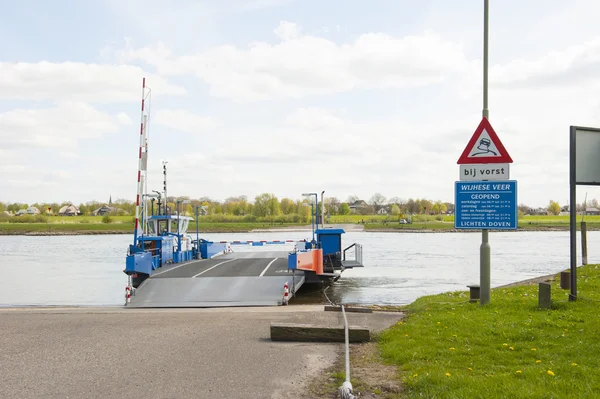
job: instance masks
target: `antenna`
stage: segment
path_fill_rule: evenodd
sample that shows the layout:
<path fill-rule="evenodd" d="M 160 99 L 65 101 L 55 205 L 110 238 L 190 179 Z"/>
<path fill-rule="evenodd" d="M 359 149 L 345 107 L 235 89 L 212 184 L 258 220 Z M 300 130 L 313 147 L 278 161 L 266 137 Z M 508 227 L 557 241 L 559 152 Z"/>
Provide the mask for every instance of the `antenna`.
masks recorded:
<path fill-rule="evenodd" d="M 168 213 L 168 209 L 167 204 L 168 204 L 167 195 L 167 170 L 166 166 L 168 162 L 169 161 L 165 160 L 161 163 L 163 163 L 163 172 L 164 178 L 163 182 L 164 186 L 164 190 L 165 204 L 164 203 L 165 215 L 169 214 Z"/>

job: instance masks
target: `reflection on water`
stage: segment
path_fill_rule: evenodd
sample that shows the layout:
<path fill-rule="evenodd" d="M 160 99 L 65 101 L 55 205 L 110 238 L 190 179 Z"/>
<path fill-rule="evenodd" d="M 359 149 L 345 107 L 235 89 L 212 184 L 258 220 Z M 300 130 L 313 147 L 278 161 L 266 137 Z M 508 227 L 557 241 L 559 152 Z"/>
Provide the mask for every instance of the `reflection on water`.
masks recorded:
<path fill-rule="evenodd" d="M 127 245 L 133 240 L 131 235 L 103 235 L 99 236 L 64 236 L 44 237 L 0 236 L 0 306 L 41 305 L 64 305 L 119 306 L 123 304 L 126 277 L 123 272 Z M 349 232 L 342 237 L 345 247 L 356 241 L 362 244 L 365 267 L 345 271 L 341 279 L 326 291 L 328 296 L 334 302 L 366 304 L 407 304 L 420 296 L 455 290 L 466 290 L 466 284 L 479 283 L 479 256 L 481 233 L 372 233 Z M 492 287 L 561 271 L 569 267 L 569 232 L 520 232 L 490 233 L 492 252 Z M 203 238 L 217 240 L 301 239 L 310 237 L 310 232 L 203 234 Z M 600 262 L 600 256 L 596 256 L 595 250 L 600 242 L 600 232 L 588 232 L 589 263 Z M 303 298 L 295 298 L 293 303 L 323 301 L 322 292 L 303 290 Z M 237 250 L 261 250 L 260 247 L 233 248 Z M 285 249 L 278 246 L 267 249 Z"/>

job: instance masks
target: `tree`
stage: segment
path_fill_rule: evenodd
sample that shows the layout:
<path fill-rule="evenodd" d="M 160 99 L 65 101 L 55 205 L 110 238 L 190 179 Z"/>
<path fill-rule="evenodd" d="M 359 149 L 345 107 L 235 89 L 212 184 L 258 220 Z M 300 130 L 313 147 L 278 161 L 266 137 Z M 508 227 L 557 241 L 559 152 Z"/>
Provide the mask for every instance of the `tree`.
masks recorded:
<path fill-rule="evenodd" d="M 455 205 L 454 203 L 444 202 L 444 204 L 446 208 L 446 212 L 450 211 L 454 211 L 455 207 Z"/>
<path fill-rule="evenodd" d="M 396 204 L 395 203 L 391 205 L 390 211 L 392 215 L 399 215 L 401 213 L 400 208 L 400 207 Z"/>
<path fill-rule="evenodd" d="M 311 207 L 309 202 L 305 201 L 296 201 L 295 206 L 297 210 L 298 215 L 300 216 L 302 221 L 305 222 L 309 221 L 310 217 Z"/>
<path fill-rule="evenodd" d="M 366 205 L 368 206 L 363 206 L 356 209 L 356 212 L 361 215 L 374 215 L 376 212 L 375 207 L 372 205 Z"/>
<path fill-rule="evenodd" d="M 441 203 L 441 201 L 439 205 L 440 209 L 440 212 L 445 214 L 446 213 L 448 209 L 445 203 Z"/>
<path fill-rule="evenodd" d="M 258 217 L 273 216 L 277 216 L 280 212 L 280 206 L 279 202 L 277 198 L 274 194 L 267 193 L 263 193 L 255 197 L 254 210 L 254 215 Z"/>
<path fill-rule="evenodd" d="M 430 214 L 432 211 L 433 205 L 431 202 L 431 201 L 424 199 L 419 199 L 421 200 L 417 200 L 419 204 L 419 211 L 418 213 Z"/>
<path fill-rule="evenodd" d="M 354 195 L 350 195 L 347 199 L 346 201 L 348 204 L 352 204 L 359 200 L 359 197 Z"/>
<path fill-rule="evenodd" d="M 344 202 L 340 205 L 339 212 L 340 215 L 347 215 L 351 213 L 350 209 L 348 204 Z"/>
<path fill-rule="evenodd" d="M 9 212 L 16 213 L 20 210 L 22 209 L 26 209 L 28 206 L 28 204 L 18 203 L 14 203 L 7 206 L 7 209 Z"/>
<path fill-rule="evenodd" d="M 247 201 L 247 197 L 242 195 L 237 197 L 230 197 L 226 199 L 222 207 L 224 213 L 235 215 L 245 215 L 247 212 L 248 205 Z"/>
<path fill-rule="evenodd" d="M 432 210 L 434 214 L 438 214 L 445 213 L 447 209 L 445 204 L 440 201 L 436 201 L 435 204 L 432 205 Z"/>
<path fill-rule="evenodd" d="M 280 208 L 282 213 L 285 215 L 296 213 L 296 207 L 294 201 L 288 198 L 283 198 L 280 203 Z"/>
<path fill-rule="evenodd" d="M 549 212 L 553 215 L 558 215 L 560 212 L 560 206 L 558 202 L 551 200 L 547 208 L 548 212 Z"/>
<path fill-rule="evenodd" d="M 420 213 L 420 206 L 419 202 L 414 200 L 415 199 L 410 198 L 407 202 L 406 206 L 407 210 L 410 214 L 416 214 Z"/>
<path fill-rule="evenodd" d="M 79 205 L 80 214 L 83 216 L 86 216 L 90 214 L 95 210 L 93 209 L 89 209 L 89 207 L 83 203 Z M 45 211 L 42 209 L 40 209 L 41 212 Z"/>
<path fill-rule="evenodd" d="M 518 205 L 518 211 L 522 213 L 523 215 L 528 214 L 530 214 L 532 211 L 531 207 L 525 204 L 522 203 Z"/>
<path fill-rule="evenodd" d="M 375 211 L 376 212 L 382 208 L 385 205 L 386 201 L 386 197 L 379 193 L 375 193 L 369 200 L 369 204 L 372 205 Z"/>
<path fill-rule="evenodd" d="M 341 205 L 339 200 L 335 197 L 326 197 L 325 200 L 325 207 L 327 214 L 334 215 L 338 214 L 339 212 L 340 205 Z"/>

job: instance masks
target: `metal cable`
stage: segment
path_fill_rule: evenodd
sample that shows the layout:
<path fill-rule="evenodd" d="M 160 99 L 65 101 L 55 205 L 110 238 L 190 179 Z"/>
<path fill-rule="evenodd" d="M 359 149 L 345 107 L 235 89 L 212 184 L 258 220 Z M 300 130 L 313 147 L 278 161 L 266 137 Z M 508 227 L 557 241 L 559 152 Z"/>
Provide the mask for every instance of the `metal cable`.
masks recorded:
<path fill-rule="evenodd" d="M 345 340 L 345 374 L 346 378 L 343 384 L 339 389 L 340 398 L 343 399 L 355 399 L 355 398 L 350 380 L 350 364 L 349 341 L 349 329 L 347 319 L 345 312 L 344 305 L 340 304 L 342 311 L 344 320 Z M 338 305 L 327 296 L 326 291 L 331 286 L 328 286 L 323 289 L 323 294 L 330 305 L 334 306 Z"/>
<path fill-rule="evenodd" d="M 344 320 L 345 340 L 345 381 L 340 388 L 340 397 L 343 399 L 353 399 L 355 398 L 352 392 L 352 386 L 350 380 L 350 362 L 349 339 L 349 331 L 347 319 L 345 312 L 344 306 L 342 303 L 341 308 Z"/>
<path fill-rule="evenodd" d="M 331 286 L 328 286 L 324 288 L 322 292 L 326 299 L 329 303 L 330 305 L 335 306 L 336 306 L 336 304 L 330 300 L 326 293 L 326 290 Z"/>

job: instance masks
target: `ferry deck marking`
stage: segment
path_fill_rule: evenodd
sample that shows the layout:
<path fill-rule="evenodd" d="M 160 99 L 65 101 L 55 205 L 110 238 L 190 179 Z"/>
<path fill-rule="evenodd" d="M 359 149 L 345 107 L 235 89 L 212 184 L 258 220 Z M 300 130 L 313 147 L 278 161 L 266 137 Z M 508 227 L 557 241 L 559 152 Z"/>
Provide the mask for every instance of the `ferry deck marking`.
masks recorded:
<path fill-rule="evenodd" d="M 166 270 L 154 273 L 153 271 L 152 275 L 153 277 L 161 274 L 169 272 L 176 269 L 190 264 L 189 262 L 184 262 L 183 264 L 169 268 Z"/>
<path fill-rule="evenodd" d="M 269 268 L 278 258 L 277 257 L 275 258 L 269 263 L 267 265 L 264 270 L 263 270 L 259 276 L 259 277 L 263 277 L 265 273 L 266 273 Z"/>
<path fill-rule="evenodd" d="M 229 259 L 222 262 L 218 263 L 207 269 L 191 277 L 194 278 L 195 278 L 215 268 L 220 265 L 224 264 L 225 263 L 231 262 L 235 260 L 237 260 L 237 258 L 232 258 L 234 259 Z"/>

